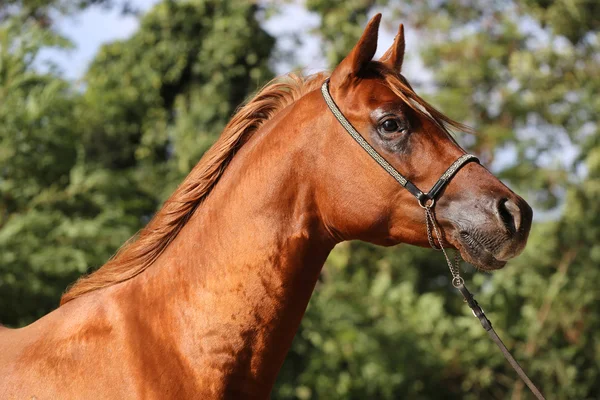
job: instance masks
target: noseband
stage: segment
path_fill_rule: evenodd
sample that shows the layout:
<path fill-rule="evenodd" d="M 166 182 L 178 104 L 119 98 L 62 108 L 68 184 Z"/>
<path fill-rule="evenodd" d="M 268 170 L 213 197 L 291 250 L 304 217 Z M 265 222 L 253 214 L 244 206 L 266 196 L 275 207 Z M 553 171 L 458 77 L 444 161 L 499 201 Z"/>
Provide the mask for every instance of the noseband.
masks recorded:
<path fill-rule="evenodd" d="M 432 248 L 442 251 L 448 264 L 452 277 L 452 284 L 463 295 L 464 299 L 489 335 L 498 346 L 509 363 L 533 393 L 540 400 L 546 400 L 542 394 L 528 377 L 498 336 L 483 311 L 465 285 L 459 269 L 460 256 L 458 252 L 454 264 L 450 261 L 443 244 L 442 236 L 438 228 L 433 209 L 436 200 L 442 190 L 459 170 L 469 162 L 480 162 L 476 156 L 469 154 L 464 154 L 452 163 L 428 192 L 424 192 L 400 173 L 382 156 L 376 151 L 354 127 L 342 113 L 329 92 L 329 78 L 322 84 L 321 91 L 324 99 L 329 109 L 338 121 L 358 144 L 393 178 L 416 198 L 419 204 L 425 211 L 425 219 L 428 239 Z M 433 238 L 434 232 L 438 242 L 436 246 Z"/>

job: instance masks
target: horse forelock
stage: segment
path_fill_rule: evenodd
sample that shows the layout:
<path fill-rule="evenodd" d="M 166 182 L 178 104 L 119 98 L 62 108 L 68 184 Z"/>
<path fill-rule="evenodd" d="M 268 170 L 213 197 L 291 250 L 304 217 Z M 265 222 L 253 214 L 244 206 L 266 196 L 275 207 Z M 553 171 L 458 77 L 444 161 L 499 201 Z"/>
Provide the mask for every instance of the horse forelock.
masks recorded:
<path fill-rule="evenodd" d="M 372 62 L 370 65 L 370 70 L 383 80 L 396 96 L 400 97 L 410 108 L 420 115 L 431 120 L 442 129 L 447 131 L 448 128 L 470 133 L 474 132 L 470 127 L 452 119 L 444 114 L 417 94 L 404 76 L 393 70 L 386 65 L 380 62 Z"/>

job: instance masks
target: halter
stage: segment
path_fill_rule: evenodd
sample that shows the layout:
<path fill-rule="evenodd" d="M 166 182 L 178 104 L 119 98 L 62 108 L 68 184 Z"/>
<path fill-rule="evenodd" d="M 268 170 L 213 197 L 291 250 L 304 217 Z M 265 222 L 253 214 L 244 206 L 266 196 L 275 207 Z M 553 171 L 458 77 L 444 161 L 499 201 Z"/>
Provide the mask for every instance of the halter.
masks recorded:
<path fill-rule="evenodd" d="M 540 400 L 546 400 L 542 394 L 528 377 L 498 336 L 483 311 L 465 285 L 464 280 L 460 275 L 460 257 L 458 252 L 453 265 L 444 247 L 443 240 L 436 221 L 434 211 L 435 202 L 443 188 L 449 183 L 452 178 L 462 167 L 471 162 L 480 162 L 476 156 L 469 154 L 464 154 L 452 163 L 428 192 L 424 192 L 399 172 L 380 154 L 376 151 L 354 127 L 342 113 L 329 92 L 328 86 L 329 78 L 321 86 L 321 92 L 328 107 L 338 121 L 358 144 L 393 178 L 416 198 L 419 204 L 425 211 L 425 217 L 428 240 L 432 248 L 442 251 L 452 275 L 452 284 L 463 296 L 465 301 L 471 309 L 474 316 L 478 318 L 483 328 L 487 331 L 491 338 L 498 346 L 506 359 L 536 397 Z M 439 244 L 435 244 L 434 233 Z"/>

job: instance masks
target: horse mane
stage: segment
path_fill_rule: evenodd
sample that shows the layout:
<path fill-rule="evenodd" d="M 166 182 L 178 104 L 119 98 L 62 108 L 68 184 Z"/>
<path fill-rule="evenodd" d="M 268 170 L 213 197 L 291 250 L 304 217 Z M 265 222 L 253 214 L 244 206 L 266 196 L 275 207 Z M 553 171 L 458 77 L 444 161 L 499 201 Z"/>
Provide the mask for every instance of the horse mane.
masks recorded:
<path fill-rule="evenodd" d="M 109 261 L 96 271 L 79 279 L 63 294 L 60 304 L 62 305 L 86 293 L 126 281 L 143 272 L 155 261 L 175 238 L 199 206 L 215 186 L 238 149 L 266 122 L 274 117 L 277 113 L 293 103 L 305 94 L 318 88 L 326 77 L 325 72 L 304 77 L 298 74 L 289 74 L 273 80 L 265 85 L 259 92 L 237 111 L 215 143 L 206 153 L 146 226 L 124 244 Z"/>
<path fill-rule="evenodd" d="M 259 92 L 237 111 L 216 142 L 206 153 L 146 226 L 124 244 L 109 261 L 96 271 L 77 280 L 62 296 L 61 305 L 90 292 L 126 281 L 141 273 L 152 265 L 177 235 L 218 182 L 224 171 L 238 150 L 263 124 L 271 119 L 279 112 L 296 101 L 307 93 L 319 88 L 329 74 L 322 72 L 304 77 L 298 74 L 289 74 L 273 80 L 264 86 Z M 384 80 L 393 92 L 406 102 L 416 112 L 430 119 L 443 129 L 448 126 L 468 132 L 469 128 L 451 119 L 438 111 L 415 93 L 404 77 L 379 62 L 371 62 L 370 67 L 371 71 Z"/>

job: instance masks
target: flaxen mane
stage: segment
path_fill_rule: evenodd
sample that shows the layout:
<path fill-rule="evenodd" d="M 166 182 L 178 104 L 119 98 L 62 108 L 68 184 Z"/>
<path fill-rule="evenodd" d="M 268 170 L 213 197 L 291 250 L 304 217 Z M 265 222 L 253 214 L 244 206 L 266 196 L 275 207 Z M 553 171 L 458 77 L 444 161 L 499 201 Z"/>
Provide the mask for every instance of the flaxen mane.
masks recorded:
<path fill-rule="evenodd" d="M 153 263 L 173 240 L 216 184 L 238 149 L 267 121 L 280 111 L 296 101 L 305 94 L 318 88 L 327 76 L 325 72 L 306 77 L 290 74 L 274 80 L 268 84 L 253 98 L 238 110 L 217 141 L 208 151 L 145 228 L 123 245 L 115 255 L 97 271 L 80 279 L 62 296 L 61 305 L 89 292 L 129 280 L 142 272 Z M 416 111 L 427 116 L 443 127 L 447 125 L 464 130 L 464 126 L 443 115 L 419 97 L 401 76 L 388 69 L 382 63 L 372 62 L 373 70 L 385 80 L 393 91 Z"/>

